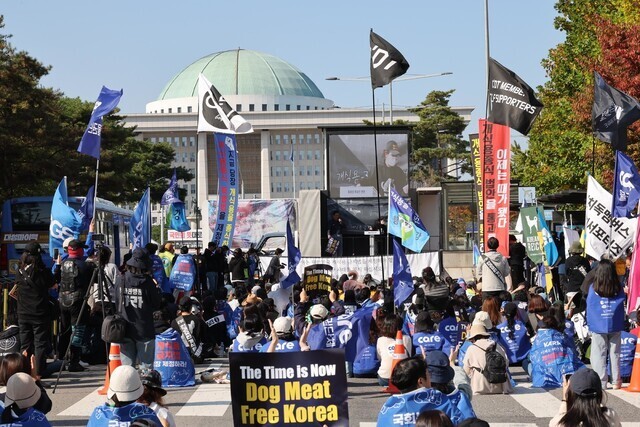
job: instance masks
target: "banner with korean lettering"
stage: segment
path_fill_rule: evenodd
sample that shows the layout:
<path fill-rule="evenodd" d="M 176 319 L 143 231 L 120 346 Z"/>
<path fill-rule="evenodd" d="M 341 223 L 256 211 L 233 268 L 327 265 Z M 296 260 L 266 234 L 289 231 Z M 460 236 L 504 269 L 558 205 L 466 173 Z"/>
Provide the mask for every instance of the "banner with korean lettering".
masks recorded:
<path fill-rule="evenodd" d="M 544 252 L 543 248 L 540 244 L 540 240 L 538 236 L 538 232 L 541 231 L 541 227 L 539 217 L 539 209 L 536 205 L 532 207 L 524 208 L 520 209 L 520 214 L 522 229 L 523 243 L 527 251 L 527 255 L 533 263 L 538 264 L 543 263 L 544 259 Z"/>
<path fill-rule="evenodd" d="M 218 201 L 212 240 L 219 246 L 225 245 L 231 248 L 233 238 L 238 204 L 239 188 L 239 163 L 238 165 L 236 138 L 234 134 L 214 133 L 214 140 L 216 152 L 218 171 Z"/>
<path fill-rule="evenodd" d="M 173 329 L 171 327 L 161 334 L 156 335 L 155 342 L 155 346 L 154 369 L 161 374 L 163 387 L 186 387 L 195 385 L 195 369 L 188 350 L 181 338 L 181 334 Z"/>
<path fill-rule="evenodd" d="M 474 195 L 477 211 L 478 227 L 477 231 L 478 235 L 478 247 L 484 247 L 484 234 L 483 211 L 484 204 L 483 201 L 483 182 L 482 165 L 481 146 L 479 134 L 470 134 L 469 136 L 471 151 L 474 184 Z"/>
<path fill-rule="evenodd" d="M 229 356 L 233 420 L 235 426 L 285 426 L 289 425 L 304 426 L 316 426 L 349 427 L 349 421 L 344 350 L 339 349 L 302 352 L 276 353 L 260 353 L 232 352 Z"/>
<path fill-rule="evenodd" d="M 486 242 L 491 237 L 496 237 L 501 243 L 498 249 L 504 256 L 508 256 L 509 217 L 510 175 L 510 129 L 506 126 L 495 124 L 480 118 L 479 123 L 479 136 L 481 143 L 481 159 L 483 179 L 483 192 L 482 199 L 484 203 L 483 215 L 485 251 L 487 251 Z"/>
<path fill-rule="evenodd" d="M 589 175 L 587 190 L 586 223 L 586 240 L 585 245 L 586 253 L 599 261 L 604 254 L 608 254 L 611 259 L 617 259 L 632 245 L 637 225 L 635 219 L 623 218 L 615 218 L 611 216 L 612 195 L 599 184 L 593 177 Z"/>

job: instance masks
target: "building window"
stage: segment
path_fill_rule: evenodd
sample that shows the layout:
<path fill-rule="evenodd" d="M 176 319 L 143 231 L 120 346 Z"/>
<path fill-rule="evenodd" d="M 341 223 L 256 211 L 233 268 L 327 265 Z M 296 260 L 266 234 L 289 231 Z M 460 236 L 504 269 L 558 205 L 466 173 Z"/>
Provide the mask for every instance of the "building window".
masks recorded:
<path fill-rule="evenodd" d="M 307 160 L 311 160 L 312 158 L 313 153 L 312 152 L 310 149 L 308 152 L 307 150 Z"/>
<path fill-rule="evenodd" d="M 274 104 L 274 111 L 279 111 L 279 104 Z"/>
<path fill-rule="evenodd" d="M 307 105 L 306 108 L 306 110 L 310 110 L 310 106 Z"/>
<path fill-rule="evenodd" d="M 177 113 L 181 113 L 182 112 L 182 108 L 181 107 L 177 107 Z"/>
<path fill-rule="evenodd" d="M 271 183 L 271 191 L 273 194 L 274 190 L 274 185 L 275 184 Z"/>
<path fill-rule="evenodd" d="M 276 182 L 276 191 L 277 193 L 281 193 L 282 191 L 282 183 L 278 182 L 277 184 Z"/>
<path fill-rule="evenodd" d="M 240 104 L 236 104 L 236 110 L 237 112 L 241 112 L 242 110 L 242 105 Z"/>
<path fill-rule="evenodd" d="M 195 137 L 191 136 L 190 138 L 189 136 L 189 146 L 193 147 L 194 145 L 195 147 Z"/>
<path fill-rule="evenodd" d="M 187 112 L 190 113 L 192 112 L 192 106 L 188 106 L 187 108 Z"/>
<path fill-rule="evenodd" d="M 161 109 L 160 112 L 162 115 L 164 113 L 164 109 Z"/>
<path fill-rule="evenodd" d="M 289 184 L 290 183 L 285 183 L 284 186 L 284 192 L 287 193 L 290 191 Z"/>
<path fill-rule="evenodd" d="M 288 167 L 284 167 L 283 170 L 283 176 L 286 176 L 284 177 L 288 176 L 289 167 L 288 169 Z"/>
<path fill-rule="evenodd" d="M 249 111 L 251 112 L 255 111 L 255 104 L 249 104 Z"/>
<path fill-rule="evenodd" d="M 275 156 L 275 160 L 278 161 L 280 160 L 280 154 L 281 152 L 279 151 L 274 152 L 276 153 Z"/>
<path fill-rule="evenodd" d="M 300 182 L 299 187 L 300 190 L 303 190 L 304 188 L 304 184 L 306 183 Z"/>
<path fill-rule="evenodd" d="M 321 157 L 320 150 L 315 150 L 315 160 L 320 160 Z"/>
<path fill-rule="evenodd" d="M 277 177 L 281 176 L 281 169 L 280 167 L 276 167 L 276 172 L 275 176 Z"/>
<path fill-rule="evenodd" d="M 301 109 L 301 105 L 297 105 L 296 108 L 297 111 L 300 111 Z"/>
<path fill-rule="evenodd" d="M 296 144 L 296 135 L 292 135 L 291 138 L 291 144 Z"/>
<path fill-rule="evenodd" d="M 262 111 L 267 111 L 267 104 L 262 104 Z"/>
<path fill-rule="evenodd" d="M 195 162 L 196 160 L 196 154 L 195 152 L 191 152 L 190 155 L 190 162 Z"/>
<path fill-rule="evenodd" d="M 314 136 L 315 138 L 315 142 L 316 144 L 320 144 L 320 136 L 319 134 L 315 134 Z"/>
<path fill-rule="evenodd" d="M 298 156 L 299 160 L 303 160 L 304 158 L 304 152 L 303 150 L 299 150 L 298 152 Z"/>
<path fill-rule="evenodd" d="M 312 171 L 311 167 L 308 167 L 307 170 L 307 176 L 311 176 L 312 172 Z"/>
<path fill-rule="evenodd" d="M 191 189 L 190 193 L 194 195 L 196 194 L 196 186 L 195 184 L 191 184 L 190 187 L 190 191 Z"/>
<path fill-rule="evenodd" d="M 280 135 L 276 135 L 275 137 L 276 145 L 280 145 L 281 141 L 280 143 Z"/>
<path fill-rule="evenodd" d="M 287 110 L 285 111 L 290 111 L 291 109 L 291 108 L 290 104 L 286 104 L 285 109 Z"/>
<path fill-rule="evenodd" d="M 318 110 L 318 107 L 316 106 L 315 105 L 314 110 Z"/>
<path fill-rule="evenodd" d="M 183 137 L 181 138 L 182 140 L 182 146 L 185 147 L 187 146 L 187 137 Z"/>
<path fill-rule="evenodd" d="M 156 143 L 156 137 L 151 137 L 150 140 L 152 143 Z"/>
<path fill-rule="evenodd" d="M 289 145 L 289 136 L 287 135 L 283 135 L 283 144 L 287 145 L 288 143 Z"/>
<path fill-rule="evenodd" d="M 320 175 L 320 168 L 319 166 L 315 166 L 315 175 L 318 176 Z"/>
<path fill-rule="evenodd" d="M 304 176 L 304 172 L 305 168 L 304 166 L 301 166 L 299 170 L 299 174 L 300 176 Z"/>
<path fill-rule="evenodd" d="M 168 113 L 172 113 L 172 108 L 168 108 Z"/>

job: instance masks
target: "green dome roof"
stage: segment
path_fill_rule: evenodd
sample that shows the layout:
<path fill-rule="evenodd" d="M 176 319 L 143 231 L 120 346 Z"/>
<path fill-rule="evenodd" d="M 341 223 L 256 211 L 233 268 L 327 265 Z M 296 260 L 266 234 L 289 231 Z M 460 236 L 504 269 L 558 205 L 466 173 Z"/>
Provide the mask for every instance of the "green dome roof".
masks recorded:
<path fill-rule="evenodd" d="M 162 100 L 198 96 L 198 76 L 201 72 L 224 95 L 304 96 L 308 97 L 325 98 L 321 92 L 311 79 L 294 66 L 274 56 L 250 50 L 236 49 L 211 54 L 196 61 L 184 69 L 171 79 L 157 99 Z"/>

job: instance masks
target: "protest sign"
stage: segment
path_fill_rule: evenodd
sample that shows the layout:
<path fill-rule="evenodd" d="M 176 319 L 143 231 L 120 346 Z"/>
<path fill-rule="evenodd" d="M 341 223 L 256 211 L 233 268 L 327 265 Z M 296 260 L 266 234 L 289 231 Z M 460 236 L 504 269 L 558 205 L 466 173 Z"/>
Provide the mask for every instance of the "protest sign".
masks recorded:
<path fill-rule="evenodd" d="M 304 268 L 303 284 L 309 298 L 312 302 L 316 303 L 321 297 L 330 293 L 333 267 L 327 264 L 314 264 Z"/>
<path fill-rule="evenodd" d="M 191 386 L 195 385 L 195 369 L 188 351 L 179 333 L 173 329 L 170 328 L 161 334 L 156 335 L 155 342 L 155 346 L 154 369 L 161 374 L 163 387 L 178 387 Z"/>
<path fill-rule="evenodd" d="M 281 426 L 285 425 L 308 426 L 328 425 L 334 427 L 345 427 L 349 425 L 348 418 L 347 387 L 344 352 L 340 350 L 323 350 L 317 351 L 282 353 L 229 353 L 232 405 L 234 425 L 242 426 L 264 425 Z"/>

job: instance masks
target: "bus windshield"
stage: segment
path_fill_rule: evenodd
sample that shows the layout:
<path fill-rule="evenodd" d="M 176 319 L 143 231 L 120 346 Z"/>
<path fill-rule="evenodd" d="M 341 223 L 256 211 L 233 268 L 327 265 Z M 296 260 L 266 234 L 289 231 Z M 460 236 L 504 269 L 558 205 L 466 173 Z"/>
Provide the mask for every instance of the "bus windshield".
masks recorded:
<path fill-rule="evenodd" d="M 51 212 L 51 207 L 52 203 L 49 201 L 42 201 L 40 202 L 24 202 L 12 203 L 11 208 L 12 232 L 28 231 L 49 231 Z M 76 210 L 80 207 L 80 203 L 70 203 L 69 205 Z"/>

